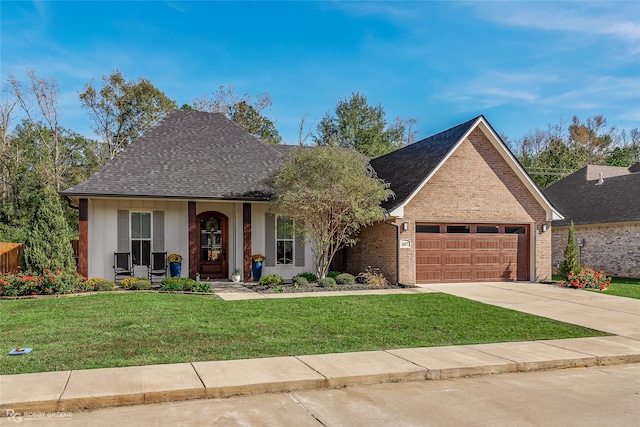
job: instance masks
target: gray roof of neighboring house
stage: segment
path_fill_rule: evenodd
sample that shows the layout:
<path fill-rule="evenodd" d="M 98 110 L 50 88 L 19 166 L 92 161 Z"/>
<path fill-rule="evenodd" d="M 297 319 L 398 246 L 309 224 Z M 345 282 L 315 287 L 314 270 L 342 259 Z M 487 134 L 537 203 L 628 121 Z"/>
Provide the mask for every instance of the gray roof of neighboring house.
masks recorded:
<path fill-rule="evenodd" d="M 170 113 L 156 126 L 150 129 L 117 156 L 84 182 L 61 192 L 60 195 L 73 196 L 146 197 L 248 200 L 268 200 L 271 192 L 260 182 L 279 166 L 284 155 L 292 146 L 266 144 L 220 114 L 177 110 Z"/>
<path fill-rule="evenodd" d="M 637 164 L 629 168 L 592 165 L 588 165 L 546 188 L 544 192 L 547 197 L 564 215 L 566 219 L 552 222 L 556 226 L 569 225 L 572 220 L 577 225 L 640 221 L 640 169 Z M 603 179 L 600 183 L 600 175 Z"/>
<path fill-rule="evenodd" d="M 403 204 L 435 169 L 477 121 L 481 115 L 470 120 L 446 130 L 375 159 L 370 162 L 379 177 L 389 183 L 391 189 L 395 194 L 395 198 L 390 199 L 383 203 L 383 207 L 390 211 Z"/>

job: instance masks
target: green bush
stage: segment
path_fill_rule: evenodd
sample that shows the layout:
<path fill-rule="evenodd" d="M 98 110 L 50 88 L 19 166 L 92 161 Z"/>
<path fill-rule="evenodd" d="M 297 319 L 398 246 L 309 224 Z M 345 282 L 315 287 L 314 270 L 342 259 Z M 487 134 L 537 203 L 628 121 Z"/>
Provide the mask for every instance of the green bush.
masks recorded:
<path fill-rule="evenodd" d="M 258 282 L 262 285 L 277 286 L 282 284 L 284 279 L 280 276 L 275 274 L 267 274 L 269 275 L 262 276 Z"/>
<path fill-rule="evenodd" d="M 300 286 L 304 286 L 308 285 L 309 282 L 308 281 L 304 276 L 298 275 L 299 276 L 294 276 L 292 280 L 293 285 L 297 287 Z"/>
<path fill-rule="evenodd" d="M 327 277 L 323 279 L 318 279 L 318 281 L 317 281 L 319 286 L 329 288 L 334 287 L 336 284 L 336 280 L 330 277 Z"/>
<path fill-rule="evenodd" d="M 52 271 L 45 269 L 43 275 L 39 275 L 28 273 L 6 274 L 0 274 L 0 296 L 47 295 L 72 293 L 85 289 L 83 277 L 77 273 L 71 273 L 58 270 Z"/>
<path fill-rule="evenodd" d="M 195 292 L 211 292 L 211 287 L 209 283 L 205 282 L 194 282 L 192 286 L 192 291 Z"/>
<path fill-rule="evenodd" d="M 93 278 L 89 279 L 83 283 L 83 288 L 88 291 L 96 291 L 100 292 L 113 291 L 115 288 L 115 283 L 106 279 L 98 277 Z"/>
<path fill-rule="evenodd" d="M 335 280 L 338 285 L 353 285 L 355 282 L 355 277 L 352 275 L 348 273 L 343 273 L 337 276 L 336 276 Z"/>
<path fill-rule="evenodd" d="M 161 282 L 161 290 L 173 292 L 178 291 L 190 291 L 193 287 L 196 282 L 192 279 L 187 277 L 170 277 L 164 278 Z"/>
<path fill-rule="evenodd" d="M 331 272 L 327 273 L 327 277 L 329 277 L 335 280 L 339 275 L 343 274 L 342 272 L 336 271 L 329 271 Z"/>
<path fill-rule="evenodd" d="M 161 284 L 161 285 L 160 289 L 164 291 L 174 292 L 178 291 L 182 291 L 182 287 L 178 282 L 174 280 L 166 281 L 165 283 L 164 279 Z"/>
<path fill-rule="evenodd" d="M 317 280 L 317 276 L 315 274 L 308 272 L 304 272 L 295 276 L 294 278 L 297 277 L 304 277 L 307 281 L 308 282 L 314 282 Z"/>
<path fill-rule="evenodd" d="M 37 205 L 34 211 L 21 259 L 23 271 L 32 272 L 39 276 L 44 275 L 46 271 L 58 271 L 73 273 L 77 270 L 73 256 L 73 251 L 69 239 L 69 230 L 58 195 L 52 190 L 47 188 L 43 190 L 38 199 Z"/>
<path fill-rule="evenodd" d="M 567 245 L 564 252 L 564 259 L 559 269 L 560 270 L 560 274 L 567 278 L 572 274 L 579 274 L 581 270 L 581 267 L 578 260 L 578 248 L 575 240 L 574 233 L 574 225 L 572 220 L 568 233 L 568 238 Z"/>
<path fill-rule="evenodd" d="M 125 289 L 132 290 L 147 290 L 151 289 L 151 282 L 146 279 L 134 277 L 130 277 L 124 279 L 119 282 L 119 285 Z"/>

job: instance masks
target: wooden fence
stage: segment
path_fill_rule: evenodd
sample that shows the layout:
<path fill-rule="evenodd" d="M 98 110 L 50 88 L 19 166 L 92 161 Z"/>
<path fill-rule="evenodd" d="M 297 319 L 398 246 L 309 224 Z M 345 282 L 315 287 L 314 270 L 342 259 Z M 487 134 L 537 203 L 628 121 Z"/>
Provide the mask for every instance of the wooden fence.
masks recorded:
<path fill-rule="evenodd" d="M 22 250 L 24 244 L 14 243 L 10 243 L 0 242 L 0 273 L 14 272 L 20 265 L 19 257 Z"/>
<path fill-rule="evenodd" d="M 24 244 L 18 243 L 14 243 L 0 242 L 0 273 L 15 272 L 20 266 L 20 254 L 23 250 Z M 74 238 L 71 242 L 73 250 L 74 257 L 78 257 L 78 240 Z"/>

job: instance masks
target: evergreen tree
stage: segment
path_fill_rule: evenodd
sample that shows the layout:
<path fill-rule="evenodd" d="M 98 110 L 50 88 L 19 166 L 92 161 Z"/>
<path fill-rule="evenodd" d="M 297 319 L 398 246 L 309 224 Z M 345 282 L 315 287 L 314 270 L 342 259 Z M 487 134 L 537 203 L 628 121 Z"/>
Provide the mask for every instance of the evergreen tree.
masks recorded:
<path fill-rule="evenodd" d="M 45 188 L 34 211 L 27 239 L 25 243 L 22 260 L 23 270 L 36 274 L 42 275 L 45 269 L 65 271 L 71 273 L 76 270 L 71 244 L 69 238 L 69 232 L 60 201 L 56 193 L 49 188 Z"/>
<path fill-rule="evenodd" d="M 564 260 L 560 267 L 560 272 L 564 277 L 568 277 L 570 272 L 577 274 L 581 271 L 581 267 L 578 258 L 578 248 L 575 240 L 574 233 L 574 225 L 572 220 L 571 223 L 568 234 L 568 240 L 567 245 L 564 252 Z"/>

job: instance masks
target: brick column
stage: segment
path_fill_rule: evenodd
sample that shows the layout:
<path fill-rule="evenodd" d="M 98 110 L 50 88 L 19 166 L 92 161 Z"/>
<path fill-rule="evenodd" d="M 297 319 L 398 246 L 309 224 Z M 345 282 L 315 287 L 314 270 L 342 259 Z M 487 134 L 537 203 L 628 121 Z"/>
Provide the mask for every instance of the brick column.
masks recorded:
<path fill-rule="evenodd" d="M 188 219 L 189 241 L 189 277 L 195 281 L 198 268 L 198 255 L 199 233 L 198 225 L 196 222 L 196 202 L 189 201 L 188 204 Z"/>
<path fill-rule="evenodd" d="M 245 281 L 250 281 L 252 273 L 252 268 L 251 257 L 252 253 L 251 226 L 251 203 L 243 203 L 243 277 Z"/>
<path fill-rule="evenodd" d="M 78 252 L 78 273 L 85 277 L 88 277 L 88 211 L 88 199 L 82 197 L 79 201 L 79 229 Z"/>

